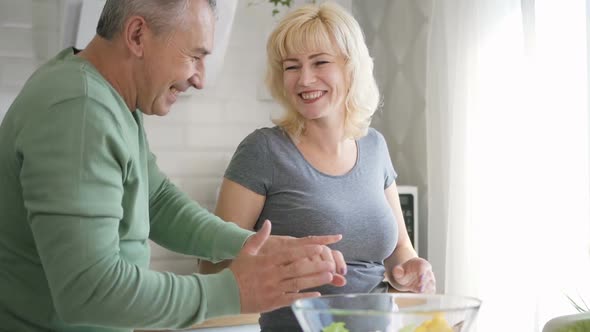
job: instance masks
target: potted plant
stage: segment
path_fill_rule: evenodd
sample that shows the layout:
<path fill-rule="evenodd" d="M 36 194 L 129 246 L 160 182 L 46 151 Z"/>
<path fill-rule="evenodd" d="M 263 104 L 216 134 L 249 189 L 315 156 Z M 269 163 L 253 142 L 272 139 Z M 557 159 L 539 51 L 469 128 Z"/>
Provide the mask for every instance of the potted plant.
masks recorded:
<path fill-rule="evenodd" d="M 570 296 L 565 295 L 579 313 L 555 317 L 547 322 L 544 326 L 542 332 L 583 332 L 590 331 L 590 308 L 581 296 L 579 301 L 575 300 Z"/>
<path fill-rule="evenodd" d="M 252 0 L 249 4 L 249 5 L 265 3 L 267 2 L 273 5 L 272 13 L 272 17 L 278 15 L 281 11 L 281 9 L 286 9 L 290 8 L 294 5 L 295 5 L 296 0 Z M 315 0 L 306 0 L 305 2 L 311 3 L 315 3 Z"/>

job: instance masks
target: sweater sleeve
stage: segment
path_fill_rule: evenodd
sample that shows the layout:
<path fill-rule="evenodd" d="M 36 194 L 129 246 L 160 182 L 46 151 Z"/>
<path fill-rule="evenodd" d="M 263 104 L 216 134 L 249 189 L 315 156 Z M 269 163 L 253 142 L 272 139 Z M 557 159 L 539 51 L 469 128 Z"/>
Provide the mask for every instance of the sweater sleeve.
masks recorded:
<path fill-rule="evenodd" d="M 123 195 L 122 181 L 129 151 L 113 114 L 103 109 L 100 103 L 88 98 L 79 98 L 62 102 L 35 118 L 17 135 L 17 147 L 22 165 L 20 175 L 23 196 L 29 222 L 41 264 L 45 273 L 55 309 L 62 320 L 72 324 L 133 328 L 181 328 L 212 317 L 239 313 L 239 291 L 232 273 L 228 269 L 214 275 L 196 275 L 181 276 L 149 270 L 130 263 L 121 257 L 119 226 L 124 213 L 121 203 Z"/>
<path fill-rule="evenodd" d="M 201 257 L 214 262 L 234 258 L 242 247 L 247 238 L 254 233 L 239 227 L 234 223 L 224 221 L 207 210 L 191 199 L 170 182 L 157 167 L 154 156 L 150 154 L 150 159 L 148 163 L 150 188 L 150 219 L 151 225 L 150 238 L 167 249 L 182 253 Z"/>

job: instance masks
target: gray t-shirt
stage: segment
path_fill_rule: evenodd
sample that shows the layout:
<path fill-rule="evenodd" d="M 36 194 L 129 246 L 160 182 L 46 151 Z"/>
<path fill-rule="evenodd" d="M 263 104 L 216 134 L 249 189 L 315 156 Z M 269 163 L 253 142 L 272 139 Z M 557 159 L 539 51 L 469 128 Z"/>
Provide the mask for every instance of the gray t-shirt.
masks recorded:
<path fill-rule="evenodd" d="M 397 176 L 392 165 L 385 140 L 379 132 L 370 127 L 367 135 L 357 141 L 358 153 L 356 163 L 350 171 L 340 176 L 333 176 L 322 173 L 309 164 L 285 132 L 278 127 L 258 129 L 245 138 L 238 147 L 225 174 L 226 178 L 266 197 L 263 209 L 255 226 L 256 231 L 267 218 L 272 222 L 272 234 L 299 237 L 314 235 L 343 234 L 343 240 L 329 247 L 341 251 L 347 263 L 347 283 L 344 287 L 324 286 L 317 289 L 323 294 L 383 292 L 388 288 L 383 282 L 384 272 L 383 260 L 392 253 L 397 244 L 398 230 L 393 212 L 384 194 L 384 190 L 391 185 Z M 287 307 L 262 315 L 259 322 L 264 331 L 298 331 L 298 325 L 291 309 Z"/>

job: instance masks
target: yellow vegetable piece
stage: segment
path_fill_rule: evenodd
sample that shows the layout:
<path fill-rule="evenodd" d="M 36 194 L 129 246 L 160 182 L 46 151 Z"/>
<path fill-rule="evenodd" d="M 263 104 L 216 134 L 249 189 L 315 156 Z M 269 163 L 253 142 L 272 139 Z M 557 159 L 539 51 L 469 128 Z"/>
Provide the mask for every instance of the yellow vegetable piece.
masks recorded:
<path fill-rule="evenodd" d="M 447 321 L 442 313 L 435 313 L 432 319 L 426 321 L 416 328 L 414 332 L 453 332 Z"/>

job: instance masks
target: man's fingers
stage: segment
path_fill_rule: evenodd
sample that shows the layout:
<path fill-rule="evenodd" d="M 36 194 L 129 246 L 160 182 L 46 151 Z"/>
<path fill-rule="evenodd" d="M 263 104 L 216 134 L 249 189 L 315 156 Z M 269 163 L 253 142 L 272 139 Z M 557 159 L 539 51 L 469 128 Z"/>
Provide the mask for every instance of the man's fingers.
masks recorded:
<path fill-rule="evenodd" d="M 332 266 L 330 272 L 335 273 L 336 273 L 336 264 L 334 260 L 334 258 L 332 254 L 332 250 L 326 246 L 322 246 L 322 252 L 321 252 L 319 257 L 322 261 L 329 262 Z"/>
<path fill-rule="evenodd" d="M 243 248 L 245 252 L 251 255 L 256 255 L 259 251 L 270 235 L 271 231 L 271 224 L 269 220 L 265 220 L 261 229 L 255 234 L 250 237 L 246 242 Z"/>
<path fill-rule="evenodd" d="M 333 280 L 333 274 L 329 272 L 322 272 L 314 274 L 300 277 L 298 277 L 284 280 L 279 283 L 278 289 L 279 289 L 286 293 L 296 293 L 302 290 L 320 286 L 329 283 Z"/>
<path fill-rule="evenodd" d="M 303 258 L 291 263 L 283 265 L 281 268 L 282 271 L 281 276 L 285 279 L 289 279 L 316 273 L 321 272 L 332 272 L 335 268 L 333 262 L 316 259 Z M 313 257 L 319 257 L 318 255 Z"/>
<path fill-rule="evenodd" d="M 279 254 L 274 254 L 271 258 L 274 264 L 283 265 L 289 264 L 304 258 L 311 258 L 322 253 L 323 248 L 318 245 L 306 245 L 296 248 L 289 248 L 284 250 Z"/>
<path fill-rule="evenodd" d="M 341 234 L 337 234 L 335 235 L 310 236 L 308 236 L 303 238 L 299 238 L 292 240 L 298 245 L 304 244 L 305 245 L 325 245 L 332 244 L 338 242 L 342 239 L 342 235 Z"/>
<path fill-rule="evenodd" d="M 290 305 L 297 299 L 321 296 L 316 292 L 300 292 L 304 290 L 328 284 L 339 286 L 343 285 L 347 282 L 341 274 L 346 265 L 341 253 L 330 249 L 327 245 L 341 240 L 341 235 L 315 236 L 300 239 L 281 236 L 270 236 L 271 230 L 271 224 L 266 220 L 261 229 L 247 240 L 242 250 L 230 266 L 240 289 L 240 303 L 243 313 L 258 312 L 263 312 Z"/>

